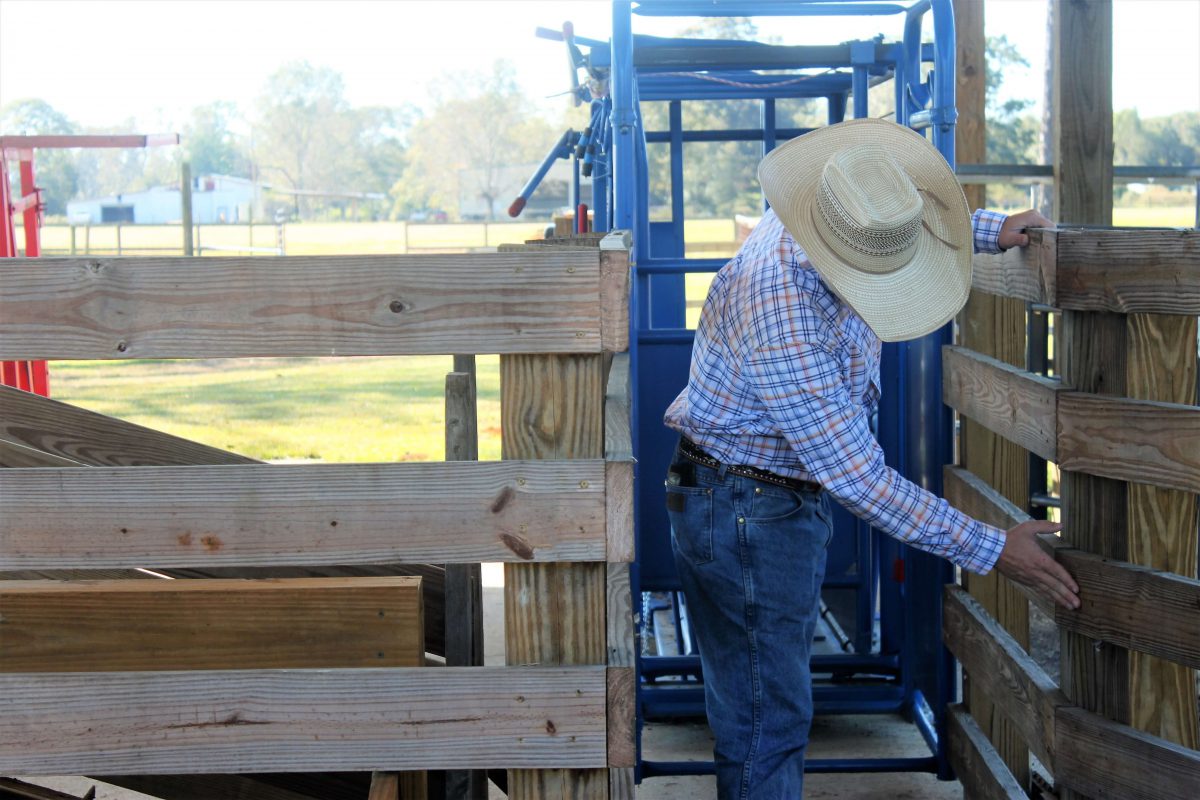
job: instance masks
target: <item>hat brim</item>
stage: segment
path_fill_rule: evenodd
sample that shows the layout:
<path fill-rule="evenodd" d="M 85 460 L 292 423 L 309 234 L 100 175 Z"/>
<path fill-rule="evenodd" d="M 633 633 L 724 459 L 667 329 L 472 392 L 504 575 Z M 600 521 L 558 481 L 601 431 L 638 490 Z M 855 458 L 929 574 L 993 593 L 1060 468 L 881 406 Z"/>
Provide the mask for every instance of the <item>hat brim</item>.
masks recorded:
<path fill-rule="evenodd" d="M 784 226 L 798 242 L 827 286 L 856 311 L 882 341 L 902 341 L 930 334 L 951 320 L 965 304 L 970 290 L 973 242 L 970 215 L 963 191 L 945 159 L 924 137 L 909 129 L 885 120 L 860 119 L 818 129 L 774 149 L 760 164 L 758 172 L 762 190 Z M 923 225 L 911 258 L 896 270 L 883 274 L 864 271 L 844 259 L 827 244 L 812 221 L 816 208 L 817 190 L 825 164 L 834 153 L 853 146 L 873 146 L 903 168 L 923 195 Z"/>

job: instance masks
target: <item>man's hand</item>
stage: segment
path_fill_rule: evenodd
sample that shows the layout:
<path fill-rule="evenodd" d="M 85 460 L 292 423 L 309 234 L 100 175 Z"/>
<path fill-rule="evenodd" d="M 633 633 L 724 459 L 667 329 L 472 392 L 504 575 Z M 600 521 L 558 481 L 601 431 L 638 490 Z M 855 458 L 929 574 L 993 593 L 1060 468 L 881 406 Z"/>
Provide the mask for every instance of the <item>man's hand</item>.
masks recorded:
<path fill-rule="evenodd" d="M 1055 224 L 1035 210 L 1029 210 L 1008 216 L 1004 222 L 999 233 L 998 244 L 1003 251 L 1014 247 L 1023 247 L 1028 245 L 1029 239 L 1026 229 L 1030 228 L 1054 228 Z"/>
<path fill-rule="evenodd" d="M 1080 605 L 1078 586 L 1067 571 L 1053 558 L 1042 550 L 1036 539 L 1037 534 L 1056 533 L 1062 529 L 1062 524 L 1038 520 L 1029 520 L 1007 530 L 1006 541 L 996 566 L 999 571 L 1009 579 L 1028 586 L 1041 596 L 1068 609 L 1077 609 Z"/>

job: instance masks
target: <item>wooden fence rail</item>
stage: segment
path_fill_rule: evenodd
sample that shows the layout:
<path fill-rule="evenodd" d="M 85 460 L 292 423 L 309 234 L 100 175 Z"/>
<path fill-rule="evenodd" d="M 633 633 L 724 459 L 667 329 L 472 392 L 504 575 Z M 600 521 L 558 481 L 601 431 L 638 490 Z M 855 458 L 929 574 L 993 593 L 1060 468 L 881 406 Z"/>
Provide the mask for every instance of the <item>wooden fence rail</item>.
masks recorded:
<path fill-rule="evenodd" d="M 1200 493 L 1200 408 L 1190 405 L 1111 397 L 1065 390 L 1060 382 L 1027 372 L 960 347 L 946 346 L 943 352 L 943 399 L 950 407 L 1018 445 L 1066 469 L 1099 476 Z"/>
<path fill-rule="evenodd" d="M 628 278 L 586 249 L 540 248 L 531 252 L 420 256 L 314 256 L 269 258 L 56 258 L 8 259 L 0 275 L 0 359 L 220 358 L 258 356 L 343 356 L 478 353 L 595 353 L 627 349 L 628 320 L 623 291 Z"/>
<path fill-rule="evenodd" d="M 623 543 L 609 546 L 605 461 L 581 459 L 547 464 L 528 461 L 158 467 L 77 468 L 0 471 L 0 491 L 6 510 L 0 518 L 0 569 L 225 566 L 506 561 L 606 561 L 610 549 L 630 553 L 627 534 L 618 526 L 614 533 Z"/>
<path fill-rule="evenodd" d="M 1106 229 L 1065 227 L 1057 230 L 1031 229 L 1029 247 L 1012 249 L 1001 255 L 974 259 L 973 288 L 989 294 L 1010 297 L 1065 310 L 1192 315 L 1200 315 L 1200 236 L 1192 229 Z"/>
<path fill-rule="evenodd" d="M 419 770 L 509 769 L 509 790 L 520 796 L 632 797 L 634 740 L 633 622 L 628 567 L 633 558 L 628 356 L 628 237 L 616 233 L 586 247 L 545 247 L 463 256 L 206 259 L 13 259 L 0 272 L 0 358 L 106 358 L 501 353 L 504 460 L 413 464 L 270 465 L 14 390 L 0 387 L 0 578 L 0 666 L 0 773 L 118 775 L 125 784 L 183 788 L 175 776 L 193 773 L 374 772 L 379 792 L 391 782 L 421 796 Z M 431 637 L 422 628 L 426 578 L 370 577 L 404 569 L 452 582 L 448 565 L 506 561 L 505 630 L 509 667 L 422 668 Z M 284 791 L 260 776 L 223 778 L 222 791 Z M 148 566 L 187 580 L 153 580 L 135 568 Z M 60 576 L 120 578 L 105 582 L 28 580 Z M 225 581 L 213 575 L 285 578 Z"/>
<path fill-rule="evenodd" d="M 1196 522 L 1200 484 L 1200 409 L 1196 405 L 1196 316 L 1200 314 L 1200 232 L 1179 230 L 1064 229 L 1031 232 L 1031 245 L 996 256 L 975 256 L 974 290 L 1063 309 L 1069 319 L 1054 332 L 1063 355 L 1061 380 L 1043 377 L 961 346 L 943 349 L 943 400 L 964 418 L 1063 469 L 1065 537 L 1041 536 L 1042 547 L 1069 570 L 1080 587 L 1080 609 L 1061 609 L 1026 591 L 1026 596 L 1054 620 L 1063 636 L 1061 690 L 981 604 L 958 588 L 949 588 L 944 605 L 944 640 L 970 677 L 972 714 L 978 699 L 985 716 L 974 719 L 962 708 L 950 713 L 950 752 L 969 797 L 1025 797 L 1025 747 L 1034 754 L 1067 797 L 1157 798 L 1194 796 L 1200 784 L 1200 751 L 1196 751 L 1196 668 L 1200 667 L 1200 582 L 1197 578 Z M 989 524 L 1008 529 L 1030 517 L 967 468 L 950 466 L 944 471 L 944 494 L 950 503 Z M 1022 337 L 1004 348 L 1023 353 L 1023 326 L 1016 325 L 1003 335 Z M 984 324 L 967 316 L 964 328 Z M 992 711 L 1010 727 L 994 725 Z M 1003 730 L 1015 731 L 1015 749 Z"/>

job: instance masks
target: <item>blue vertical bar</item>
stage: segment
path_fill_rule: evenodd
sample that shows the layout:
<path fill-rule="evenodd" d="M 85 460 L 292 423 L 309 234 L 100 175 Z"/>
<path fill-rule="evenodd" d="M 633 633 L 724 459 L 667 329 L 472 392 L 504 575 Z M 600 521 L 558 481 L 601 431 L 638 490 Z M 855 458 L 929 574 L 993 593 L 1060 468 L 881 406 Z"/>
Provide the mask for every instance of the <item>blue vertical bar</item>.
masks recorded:
<path fill-rule="evenodd" d="M 868 82 L 867 67 L 860 65 L 853 66 L 852 88 L 854 119 L 865 119 L 868 115 Z"/>
<path fill-rule="evenodd" d="M 844 121 L 846 109 L 846 94 L 839 94 L 827 96 L 827 118 L 828 124 L 832 125 Z"/>
<path fill-rule="evenodd" d="M 776 107 L 774 98 L 766 98 L 761 101 L 760 114 L 760 119 L 763 132 L 763 144 L 762 153 L 764 157 L 775 148 L 777 139 L 776 134 Z"/>
<path fill-rule="evenodd" d="M 613 131 L 612 153 L 614 194 L 614 219 L 616 228 L 633 230 L 635 219 L 635 159 L 634 136 L 636 132 L 636 114 L 634 108 L 634 79 L 630 0 L 617 0 L 613 3 L 612 48 L 612 77 L 611 81 L 612 103 L 611 123 Z M 639 243 L 635 238 L 631 258 L 636 260 Z"/>
<path fill-rule="evenodd" d="M 933 142 L 953 169 L 956 164 L 955 146 L 956 100 L 955 62 L 956 56 L 956 36 L 953 13 L 952 0 L 932 0 L 932 11 L 934 38 L 934 89 L 933 108 L 935 112 Z"/>
<path fill-rule="evenodd" d="M 609 189 L 611 182 L 611 156 L 607 143 L 607 129 L 605 105 L 608 101 L 606 97 L 604 101 L 593 101 L 593 117 L 597 122 L 593 129 L 593 141 L 597 143 L 599 151 L 604 152 L 604 157 L 593 163 L 592 184 L 592 206 L 595 231 L 612 231 L 612 223 L 610 218 Z"/>
<path fill-rule="evenodd" d="M 776 107 L 774 98 L 765 98 L 761 101 L 760 112 L 760 119 L 763 135 L 762 156 L 764 157 L 774 149 L 777 141 L 776 132 L 777 127 L 776 120 Z M 762 203 L 764 212 L 769 208 L 769 204 L 764 195 Z"/>
<path fill-rule="evenodd" d="M 894 76 L 893 80 L 895 108 L 895 121 L 901 125 L 908 126 L 910 110 L 907 100 L 907 63 L 905 58 L 900 57 L 894 66 Z"/>

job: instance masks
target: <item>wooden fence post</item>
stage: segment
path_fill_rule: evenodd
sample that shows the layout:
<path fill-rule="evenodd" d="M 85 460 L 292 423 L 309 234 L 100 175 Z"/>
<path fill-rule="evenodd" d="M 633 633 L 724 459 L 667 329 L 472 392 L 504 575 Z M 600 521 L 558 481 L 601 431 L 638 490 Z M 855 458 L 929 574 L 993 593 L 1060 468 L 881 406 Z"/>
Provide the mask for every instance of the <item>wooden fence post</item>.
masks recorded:
<path fill-rule="evenodd" d="M 599 353 L 576 355 L 501 355 L 502 459 L 570 459 L 603 457 L 604 355 Z M 606 563 L 505 564 L 505 661 L 511 665 L 601 664 L 606 662 Z M 508 793 L 513 800 L 540 798 L 608 798 L 607 769 L 509 770 Z"/>
<path fill-rule="evenodd" d="M 1111 225 L 1112 207 L 1112 5 L 1110 1 L 1054 0 L 1051 6 L 1054 95 L 1053 136 L 1056 218 L 1061 223 Z M 1127 343 L 1124 317 L 1113 313 L 1065 311 L 1062 316 L 1063 384 L 1081 391 L 1113 395 L 1125 395 Z M 1109 479 L 1062 471 L 1063 538 L 1078 548 L 1107 557 L 1128 560 L 1126 484 Z M 1060 659 L 1061 685 L 1067 696 L 1080 706 L 1118 722 L 1128 723 L 1128 650 L 1063 631 Z M 1064 787 L 1065 800 L 1084 796 Z"/>
<path fill-rule="evenodd" d="M 181 194 L 181 226 L 183 234 L 182 255 L 187 256 L 194 256 L 192 224 L 193 217 L 192 206 L 192 187 L 190 163 L 185 161 L 181 166 L 181 180 L 180 184 Z"/>
<path fill-rule="evenodd" d="M 483 622 L 481 564 L 447 564 L 445 582 L 445 634 L 447 666 L 483 666 Z M 446 376 L 446 445 L 446 460 L 465 461 L 478 461 L 478 436 L 475 369 L 475 358 L 471 355 L 455 355 L 453 371 Z M 488 791 L 486 770 L 456 770 L 445 772 L 445 797 L 449 800 L 486 800 Z"/>

